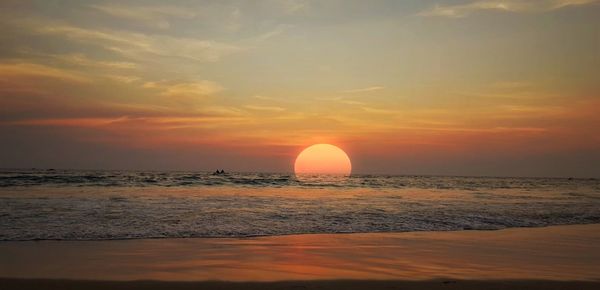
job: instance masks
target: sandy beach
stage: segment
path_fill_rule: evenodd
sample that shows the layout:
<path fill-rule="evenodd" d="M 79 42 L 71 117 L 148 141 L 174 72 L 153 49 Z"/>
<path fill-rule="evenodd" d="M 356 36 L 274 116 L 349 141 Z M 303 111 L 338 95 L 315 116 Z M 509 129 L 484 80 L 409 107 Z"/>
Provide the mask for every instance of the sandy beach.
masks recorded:
<path fill-rule="evenodd" d="M 406 289 L 418 289 L 422 287 L 433 289 L 476 289 L 482 287 L 489 289 L 592 289 L 600 286 L 600 224 L 586 225 L 556 226 L 543 228 L 521 228 L 491 231 L 427 232 L 391 233 L 299 235 L 246 238 L 148 239 L 144 240 L 94 241 L 36 241 L 0 243 L 0 273 L 2 289 L 30 288 L 43 289 L 89 289 L 94 287 L 116 289 L 249 289 L 290 289 L 299 287 L 309 289 L 337 288 L 352 289 L 399 287 Z M 361 280 L 357 284 L 346 280 Z"/>

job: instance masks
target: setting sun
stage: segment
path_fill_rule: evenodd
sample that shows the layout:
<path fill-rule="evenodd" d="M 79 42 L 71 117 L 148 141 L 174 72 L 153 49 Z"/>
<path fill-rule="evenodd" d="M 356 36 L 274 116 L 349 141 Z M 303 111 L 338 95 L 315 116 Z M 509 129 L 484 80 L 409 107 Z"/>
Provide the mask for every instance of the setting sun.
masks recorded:
<path fill-rule="evenodd" d="M 333 145 L 327 144 L 315 144 L 303 150 L 296 159 L 295 164 L 295 174 L 308 174 L 312 173 L 325 174 L 333 174 L 350 175 L 351 171 L 351 162 L 347 154 L 341 149 Z"/>

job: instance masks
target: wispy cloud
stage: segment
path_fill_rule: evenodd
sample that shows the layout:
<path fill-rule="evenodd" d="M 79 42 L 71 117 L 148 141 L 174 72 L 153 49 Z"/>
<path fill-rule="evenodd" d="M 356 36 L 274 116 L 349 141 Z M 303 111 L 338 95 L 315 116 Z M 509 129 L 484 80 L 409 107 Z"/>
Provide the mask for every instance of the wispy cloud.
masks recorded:
<path fill-rule="evenodd" d="M 109 74 L 111 75 L 106 75 L 105 78 L 118 82 L 125 83 L 130 84 L 128 83 L 133 83 L 141 80 L 141 77 L 129 75 L 121 75 Z"/>
<path fill-rule="evenodd" d="M 59 23 L 51 21 L 45 21 L 37 19 L 27 19 L 29 20 L 16 21 L 15 25 L 28 28 L 35 33 L 47 35 L 52 35 L 73 41 L 94 45 L 122 55 L 131 59 L 137 59 L 148 60 L 158 57 L 181 58 L 195 61 L 206 62 L 215 62 L 220 60 L 223 56 L 244 50 L 237 46 L 216 41 L 193 38 L 176 37 L 157 34 L 146 34 L 115 30 L 105 30 L 84 28 L 64 23 Z"/>
<path fill-rule="evenodd" d="M 261 42 L 277 36 L 283 33 L 288 29 L 294 26 L 290 25 L 278 25 L 272 30 L 259 35 L 254 39 L 257 42 Z"/>
<path fill-rule="evenodd" d="M 224 88 L 217 83 L 211 81 L 205 80 L 200 81 L 186 82 L 160 81 L 162 82 L 147 82 L 143 84 L 144 88 L 160 90 L 160 95 L 168 97 L 200 97 L 212 95 L 222 91 Z"/>
<path fill-rule="evenodd" d="M 600 1 L 596 0 L 553 0 L 555 1 L 551 1 L 553 5 L 552 5 L 551 9 L 557 9 L 569 6 L 577 6 L 590 4 L 599 3 Z"/>
<path fill-rule="evenodd" d="M 0 78 L 5 79 L 3 80 L 9 79 L 27 77 L 36 77 L 49 78 L 68 82 L 87 83 L 91 81 L 89 78 L 76 72 L 47 66 L 39 64 L 20 62 L 18 63 L 0 63 Z"/>
<path fill-rule="evenodd" d="M 438 4 L 427 10 L 421 12 L 417 15 L 424 16 L 431 16 L 455 18 L 461 18 L 466 17 L 474 13 L 482 11 L 515 12 L 513 13 L 525 12 L 529 13 L 550 11 L 571 6 L 579 6 L 592 4 L 600 2 L 597 0 L 535 0 L 531 1 L 519 0 L 483 0 L 481 1 L 473 1 L 465 4 L 451 5 L 446 5 Z"/>
<path fill-rule="evenodd" d="M 45 56 L 48 58 L 55 59 L 67 64 L 81 66 L 110 69 L 133 69 L 137 68 L 137 64 L 131 62 L 121 61 L 109 61 L 93 59 L 83 54 L 79 53 L 74 53 L 72 54 L 46 54 Z"/>
<path fill-rule="evenodd" d="M 279 0 L 275 2 L 278 3 L 282 9 L 285 14 L 294 14 L 307 9 L 310 7 L 310 2 L 307 0 Z"/>
<path fill-rule="evenodd" d="M 263 111 L 276 112 L 280 112 L 285 111 L 285 108 L 276 106 L 269 106 L 251 105 L 246 105 L 245 108 L 252 110 Z"/>
<path fill-rule="evenodd" d="M 218 123 L 245 120 L 241 118 L 229 116 L 229 114 L 206 116 L 184 117 L 163 116 L 159 117 L 131 117 L 127 116 L 98 118 L 100 117 L 76 118 L 26 119 L 4 122 L 0 124 L 6 124 L 28 126 L 47 126 L 70 127 L 124 127 L 123 124 L 130 128 L 145 129 L 149 129 L 153 128 L 166 129 L 196 128 L 213 126 Z"/>
<path fill-rule="evenodd" d="M 385 109 L 370 107 L 362 107 L 363 110 L 368 113 L 375 114 L 393 115 L 398 114 L 401 112 L 397 110 Z"/>
<path fill-rule="evenodd" d="M 318 101 L 337 102 L 342 104 L 351 105 L 365 105 L 365 103 L 363 102 L 358 101 L 338 96 L 334 96 L 336 97 L 318 97 L 314 99 Z"/>
<path fill-rule="evenodd" d="M 274 98 L 266 96 L 260 95 L 254 95 L 253 98 L 261 100 L 274 100 Z"/>
<path fill-rule="evenodd" d="M 343 93 L 360 93 L 376 91 L 382 90 L 386 87 L 380 86 L 372 86 L 368 87 L 355 89 L 345 90 L 341 92 Z"/>
<path fill-rule="evenodd" d="M 175 18 L 190 19 L 196 16 L 196 13 L 191 9 L 186 9 L 182 7 L 165 5 L 159 6 L 134 6 L 119 4 L 103 4 L 99 5 L 89 5 L 92 8 L 114 17 L 142 23 L 147 26 L 154 27 L 162 29 L 166 29 L 170 27 L 169 18 Z"/>
<path fill-rule="evenodd" d="M 344 99 L 340 99 L 339 102 L 348 105 L 354 105 L 358 106 L 365 105 L 365 103 L 363 102 L 352 100 Z"/>
<path fill-rule="evenodd" d="M 139 67 L 138 63 L 126 61 L 101 59 L 91 57 L 82 53 L 74 53 L 60 54 L 40 52 L 30 48 L 24 48 L 17 51 L 23 59 L 14 59 L 12 63 L 20 63 L 27 58 L 27 63 L 31 65 L 42 66 L 50 68 L 55 71 L 57 70 L 66 72 L 72 75 L 75 74 L 79 77 L 92 78 L 98 77 L 124 83 L 132 83 L 136 81 L 141 80 Z M 57 78 L 49 75 L 48 74 L 47 77 Z"/>
<path fill-rule="evenodd" d="M 8 124 L 20 125 L 43 126 L 56 126 L 79 127 L 92 127 L 105 126 L 113 124 L 128 119 L 123 117 L 117 118 L 68 118 L 46 119 L 28 119 L 8 122 Z"/>
<path fill-rule="evenodd" d="M 530 88 L 532 85 L 532 83 L 523 81 L 497 81 L 489 86 L 493 89 L 504 89 L 508 90 L 515 89 L 521 89 Z"/>

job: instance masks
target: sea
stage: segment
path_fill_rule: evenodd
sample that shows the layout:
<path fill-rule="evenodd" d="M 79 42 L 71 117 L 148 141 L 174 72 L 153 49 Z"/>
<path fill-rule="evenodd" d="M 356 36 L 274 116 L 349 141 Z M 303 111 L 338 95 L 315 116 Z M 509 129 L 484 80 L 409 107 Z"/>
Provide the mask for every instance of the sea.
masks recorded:
<path fill-rule="evenodd" d="M 238 237 L 323 233 L 363 233 L 388 232 L 486 230 L 497 230 L 505 228 L 600 223 L 600 179 L 594 179 L 384 175 L 352 175 L 348 177 L 323 175 L 296 176 L 292 174 L 272 173 L 235 173 L 215 174 L 211 172 L 52 170 L 0 170 L 0 241 L 60 240 L 99 240 L 177 238 Z"/>

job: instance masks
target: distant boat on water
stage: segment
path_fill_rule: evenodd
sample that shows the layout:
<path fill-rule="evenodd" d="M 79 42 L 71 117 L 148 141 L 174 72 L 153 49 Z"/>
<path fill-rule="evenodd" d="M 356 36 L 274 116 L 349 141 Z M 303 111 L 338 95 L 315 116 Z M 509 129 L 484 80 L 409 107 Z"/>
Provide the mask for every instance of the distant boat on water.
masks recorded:
<path fill-rule="evenodd" d="M 212 174 L 215 175 L 222 175 L 227 173 L 222 169 L 221 170 L 217 170 Z"/>

